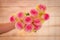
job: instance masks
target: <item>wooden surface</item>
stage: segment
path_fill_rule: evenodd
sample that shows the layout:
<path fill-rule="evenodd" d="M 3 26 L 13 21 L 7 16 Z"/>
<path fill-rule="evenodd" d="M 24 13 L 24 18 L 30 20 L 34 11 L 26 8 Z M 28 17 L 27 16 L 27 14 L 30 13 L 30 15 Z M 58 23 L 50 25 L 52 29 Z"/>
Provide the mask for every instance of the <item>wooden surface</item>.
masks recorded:
<path fill-rule="evenodd" d="M 15 14 L 21 11 L 25 12 L 26 10 L 27 12 L 32 8 L 33 8 L 38 4 L 43 4 L 47 6 L 47 8 L 46 12 L 48 12 L 50 16 L 50 19 L 44 23 L 42 27 L 38 32 L 34 33 L 28 33 L 21 31 L 20 31 L 17 29 L 15 29 L 11 31 L 4 34 L 0 35 L 0 40 L 60 40 L 60 0 L 0 0 L 0 23 L 4 23 L 9 22 L 9 18 L 8 20 L 9 16 L 12 16 L 10 15 Z"/>

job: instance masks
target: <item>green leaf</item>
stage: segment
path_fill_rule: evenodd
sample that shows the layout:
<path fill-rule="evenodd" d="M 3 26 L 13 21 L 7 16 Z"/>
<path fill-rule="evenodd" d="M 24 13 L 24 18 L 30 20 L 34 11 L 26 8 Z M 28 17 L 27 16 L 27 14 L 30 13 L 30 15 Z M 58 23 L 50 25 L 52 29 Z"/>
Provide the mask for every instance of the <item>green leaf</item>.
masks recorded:
<path fill-rule="evenodd" d="M 31 14 L 27 13 L 26 12 L 26 16 L 29 16 Z"/>

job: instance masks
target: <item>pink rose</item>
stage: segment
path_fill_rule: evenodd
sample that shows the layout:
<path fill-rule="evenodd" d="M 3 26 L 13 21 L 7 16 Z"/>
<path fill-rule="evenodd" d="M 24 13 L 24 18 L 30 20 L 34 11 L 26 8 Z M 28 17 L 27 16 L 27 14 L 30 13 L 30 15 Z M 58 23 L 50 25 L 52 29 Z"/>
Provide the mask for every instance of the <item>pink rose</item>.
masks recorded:
<path fill-rule="evenodd" d="M 30 12 L 31 16 L 37 16 L 38 15 L 38 11 L 34 9 L 31 9 Z"/>
<path fill-rule="evenodd" d="M 32 18 L 30 16 L 26 16 L 24 20 L 25 23 L 28 24 L 32 23 Z"/>
<path fill-rule="evenodd" d="M 39 18 L 35 18 L 33 22 L 34 22 L 35 25 L 40 25 L 41 23 L 40 19 Z"/>
<path fill-rule="evenodd" d="M 22 29 L 23 27 L 23 23 L 22 22 L 18 22 L 15 24 L 18 29 Z"/>
<path fill-rule="evenodd" d="M 44 20 L 48 20 L 49 19 L 49 15 L 47 14 L 43 14 L 42 17 Z"/>
<path fill-rule="evenodd" d="M 33 25 L 31 24 L 26 24 L 25 29 L 25 31 L 30 32 L 33 30 Z"/>
<path fill-rule="evenodd" d="M 19 18 L 23 18 L 24 15 L 23 12 L 21 12 L 17 14 L 18 19 Z"/>
<path fill-rule="evenodd" d="M 41 10 L 45 11 L 46 10 L 46 6 L 44 5 L 40 5 L 42 4 L 38 5 L 38 8 Z"/>
<path fill-rule="evenodd" d="M 15 21 L 15 17 L 13 16 L 10 17 L 10 22 L 14 22 Z"/>

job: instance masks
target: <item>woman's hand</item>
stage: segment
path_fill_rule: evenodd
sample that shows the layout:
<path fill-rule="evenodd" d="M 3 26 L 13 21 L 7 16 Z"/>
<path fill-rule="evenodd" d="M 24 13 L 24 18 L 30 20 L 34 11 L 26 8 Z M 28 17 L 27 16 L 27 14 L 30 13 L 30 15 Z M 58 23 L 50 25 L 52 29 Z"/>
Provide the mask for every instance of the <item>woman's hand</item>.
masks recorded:
<path fill-rule="evenodd" d="M 15 23 L 0 23 L 0 34 L 5 33 L 15 28 Z"/>

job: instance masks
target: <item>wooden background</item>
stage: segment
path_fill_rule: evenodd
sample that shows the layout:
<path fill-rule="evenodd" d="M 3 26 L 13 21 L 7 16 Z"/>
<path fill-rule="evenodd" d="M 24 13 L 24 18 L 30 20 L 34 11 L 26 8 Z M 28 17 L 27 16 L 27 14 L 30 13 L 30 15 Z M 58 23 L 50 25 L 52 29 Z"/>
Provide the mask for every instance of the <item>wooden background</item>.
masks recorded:
<path fill-rule="evenodd" d="M 26 10 L 27 12 L 31 9 L 36 7 L 35 6 L 39 4 L 43 4 L 47 6 L 47 8 L 46 12 L 48 12 L 50 16 L 50 19 L 44 23 L 42 27 L 38 32 L 34 33 L 28 33 L 21 31 L 20 31 L 17 29 L 15 29 L 11 31 L 4 34 L 0 35 L 0 40 L 60 40 L 60 0 L 0 0 L 0 23 L 4 23 L 9 22 L 9 18 L 8 20 L 9 16 L 12 16 L 10 15 L 15 14 L 21 11 L 25 12 Z"/>

